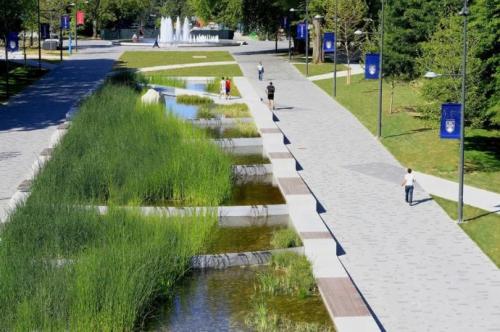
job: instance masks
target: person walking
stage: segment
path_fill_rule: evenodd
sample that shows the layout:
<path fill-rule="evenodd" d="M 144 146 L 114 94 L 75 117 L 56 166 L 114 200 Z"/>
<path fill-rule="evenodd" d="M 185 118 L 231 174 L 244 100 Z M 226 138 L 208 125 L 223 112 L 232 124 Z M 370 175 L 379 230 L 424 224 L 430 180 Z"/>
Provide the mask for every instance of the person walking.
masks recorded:
<path fill-rule="evenodd" d="M 264 70 L 264 66 L 263 66 L 262 62 L 259 62 L 258 67 L 257 65 L 258 72 L 258 76 L 260 81 L 264 80 L 263 79 Z"/>
<path fill-rule="evenodd" d="M 405 174 L 404 179 L 401 185 L 402 186 L 404 186 L 405 190 L 405 200 L 410 206 L 412 205 L 413 197 L 414 184 L 416 180 L 411 168 L 407 168 L 407 174 Z"/>
<path fill-rule="evenodd" d="M 155 40 L 153 46 L 153 48 L 160 48 L 159 45 L 158 41 L 159 37 L 159 35 Z"/>
<path fill-rule="evenodd" d="M 224 98 L 226 95 L 226 81 L 224 77 L 222 77 L 220 83 L 219 98 Z"/>
<path fill-rule="evenodd" d="M 226 100 L 230 98 L 231 86 L 231 80 L 228 76 L 226 79 L 225 85 L 226 99 Z"/>
<path fill-rule="evenodd" d="M 274 99 L 275 91 L 275 87 L 271 81 L 268 86 L 266 88 L 267 96 L 268 100 L 268 104 L 269 110 L 274 110 L 275 108 Z"/>

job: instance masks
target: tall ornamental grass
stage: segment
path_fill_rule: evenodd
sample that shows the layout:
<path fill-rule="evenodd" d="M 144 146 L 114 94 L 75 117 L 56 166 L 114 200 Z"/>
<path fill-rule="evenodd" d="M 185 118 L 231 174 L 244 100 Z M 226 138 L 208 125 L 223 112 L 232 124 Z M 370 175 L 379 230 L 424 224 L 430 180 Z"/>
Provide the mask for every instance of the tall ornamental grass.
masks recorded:
<path fill-rule="evenodd" d="M 51 161 L 34 183 L 34 189 L 49 188 L 50 193 L 62 197 L 69 197 L 78 202 L 88 203 L 129 205 L 148 204 L 191 205 L 218 205 L 229 195 L 231 188 L 231 159 L 207 138 L 203 130 L 198 129 L 165 111 L 163 105 L 143 105 L 138 100 L 138 94 L 128 86 L 108 85 L 84 103 L 62 143 L 56 149 Z"/>
<path fill-rule="evenodd" d="M 138 92 L 132 88 L 135 84 L 127 81 L 129 86 L 110 83 L 85 102 L 61 144 L 57 146 L 51 159 L 34 181 L 30 197 L 11 214 L 8 221 L 0 231 L 0 331 L 129 331 L 141 329 L 153 309 L 153 302 L 162 297 L 169 296 L 172 285 L 188 270 L 190 257 L 203 251 L 217 223 L 216 209 L 210 209 L 203 214 L 180 217 L 146 217 L 133 210 L 112 207 L 119 204 L 131 205 L 165 201 L 188 205 L 216 206 L 229 195 L 231 183 L 231 161 L 206 137 L 204 132 L 166 113 L 162 106 L 144 106 L 138 102 Z M 105 203 L 111 206 L 110 211 L 104 216 L 91 207 L 91 203 Z"/>
<path fill-rule="evenodd" d="M 0 247 L 0 331 L 129 331 L 142 327 L 152 308 L 152 304 L 157 298 L 169 295 L 173 284 L 187 271 L 190 257 L 201 252 L 217 222 L 216 214 L 211 214 L 181 217 L 144 217 L 137 213 L 114 208 L 106 215 L 102 216 L 93 210 L 66 205 L 57 205 L 30 199 L 25 206 L 19 208 L 14 214 L 2 234 L 2 243 Z"/>

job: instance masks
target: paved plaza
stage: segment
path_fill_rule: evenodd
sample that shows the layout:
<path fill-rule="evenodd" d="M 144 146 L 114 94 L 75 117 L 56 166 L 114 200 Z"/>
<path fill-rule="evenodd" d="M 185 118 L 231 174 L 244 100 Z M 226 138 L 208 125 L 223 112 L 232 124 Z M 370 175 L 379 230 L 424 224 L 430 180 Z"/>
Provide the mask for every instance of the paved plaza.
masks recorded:
<path fill-rule="evenodd" d="M 237 60 L 255 88 L 265 100 L 265 87 L 270 79 L 276 86 L 277 123 L 290 142 L 289 148 L 303 169 L 300 173 L 325 210 L 322 216 L 346 253 L 339 258 L 386 331 L 500 331 L 500 271 L 493 263 L 421 188 L 417 187 L 415 194 L 418 204 L 410 208 L 404 201 L 401 183 L 405 170 L 370 133 L 353 116 L 319 88 L 301 75 L 288 63 L 272 55 L 257 54 L 253 55 L 236 55 Z M 262 60 L 266 69 L 265 81 L 258 82 L 255 64 Z"/>
<path fill-rule="evenodd" d="M 254 46 L 231 49 L 253 89 L 265 100 L 265 87 L 270 79 L 276 86 L 277 124 L 289 142 L 288 147 L 300 166 L 300 175 L 320 203 L 319 210 L 324 221 L 342 248 L 341 262 L 377 319 L 381 328 L 388 331 L 500 331 L 500 271 L 479 248 L 418 184 L 415 193 L 416 205 L 411 207 L 404 202 L 403 191 L 400 186 L 405 168 L 346 110 L 312 82 L 303 76 L 289 63 L 271 54 L 259 51 L 272 47 L 275 43 L 259 43 Z M 0 219 L 4 218 L 8 202 L 19 184 L 31 174 L 33 162 L 44 148 L 49 145 L 50 138 L 67 112 L 111 70 L 113 63 L 125 49 L 118 47 L 97 47 L 84 50 L 53 70 L 37 83 L 12 99 L 8 105 L 0 108 Z M 265 67 L 265 81 L 258 81 L 256 66 L 262 60 Z M 495 210 L 496 196 L 486 204 Z M 433 188 L 431 182 L 425 188 Z"/>

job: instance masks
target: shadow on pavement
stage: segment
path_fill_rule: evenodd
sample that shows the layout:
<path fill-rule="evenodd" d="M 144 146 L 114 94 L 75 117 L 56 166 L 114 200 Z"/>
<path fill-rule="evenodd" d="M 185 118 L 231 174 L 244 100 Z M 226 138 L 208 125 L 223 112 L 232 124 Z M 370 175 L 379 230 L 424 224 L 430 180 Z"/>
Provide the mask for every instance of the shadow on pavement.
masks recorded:
<path fill-rule="evenodd" d="M 57 68 L 48 73 L 41 79 L 10 99 L 8 105 L 0 107 L 0 131 L 27 131 L 40 129 L 59 124 L 65 119 L 65 115 L 73 105 L 79 101 L 89 90 L 95 87 L 97 82 L 105 76 L 111 69 L 114 61 L 110 59 L 91 59 L 87 60 L 75 60 L 67 61 Z"/>

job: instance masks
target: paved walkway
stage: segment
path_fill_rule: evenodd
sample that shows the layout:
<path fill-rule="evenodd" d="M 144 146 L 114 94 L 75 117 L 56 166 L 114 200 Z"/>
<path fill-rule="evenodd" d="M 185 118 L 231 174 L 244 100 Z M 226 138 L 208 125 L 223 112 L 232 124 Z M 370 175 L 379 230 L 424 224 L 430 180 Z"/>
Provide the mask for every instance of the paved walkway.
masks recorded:
<path fill-rule="evenodd" d="M 332 71 L 331 73 L 327 73 L 318 75 L 310 76 L 307 78 L 311 81 L 314 81 L 328 79 L 333 79 L 334 76 Z M 362 65 L 356 64 L 352 64 L 350 65 L 351 69 L 351 75 L 361 74 L 364 73 L 364 68 L 360 66 Z M 345 71 L 337 71 L 337 76 L 338 78 L 343 77 L 347 77 L 347 70 L 343 70 Z"/>
<path fill-rule="evenodd" d="M 235 55 L 245 74 L 262 98 L 267 80 L 272 80 L 278 89 L 276 94 L 278 125 L 291 143 L 289 147 L 303 169 L 300 173 L 318 199 L 325 211 L 322 216 L 346 253 L 339 257 L 385 330 L 392 331 L 500 331 L 500 271 L 475 244 L 419 186 L 415 193 L 418 204 L 412 207 L 405 204 L 400 183 L 404 173 L 403 168 L 355 118 L 310 81 L 301 75 L 286 62 L 270 55 L 256 54 Z M 266 82 L 258 82 L 255 67 L 259 60 L 263 61 L 266 71 Z"/>
<path fill-rule="evenodd" d="M 35 84 L 9 100 L 8 106 L 0 106 L 0 221 L 4 220 L 10 199 L 14 194 L 18 185 L 32 174 L 32 165 L 42 150 L 48 147 L 52 135 L 56 130 L 58 124 L 64 120 L 66 112 L 99 82 L 111 68 L 121 51 L 117 49 L 110 49 L 107 53 L 92 54 L 90 48 L 88 52 L 82 51 L 50 72 Z"/>
<path fill-rule="evenodd" d="M 418 172 L 415 172 L 416 178 L 418 182 L 424 189 L 427 193 L 454 201 L 458 201 L 458 183 L 456 182 L 444 179 L 434 176 Z M 494 212 L 500 215 L 500 194 L 465 185 L 464 188 L 464 204 L 476 207 L 490 212 Z"/>

